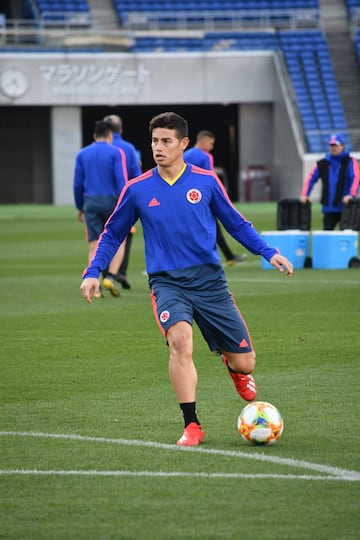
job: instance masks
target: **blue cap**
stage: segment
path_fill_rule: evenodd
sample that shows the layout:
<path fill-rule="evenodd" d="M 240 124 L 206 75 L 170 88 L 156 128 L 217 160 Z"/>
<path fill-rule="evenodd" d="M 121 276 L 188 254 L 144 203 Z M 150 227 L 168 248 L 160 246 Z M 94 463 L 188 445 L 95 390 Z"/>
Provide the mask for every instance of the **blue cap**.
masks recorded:
<path fill-rule="evenodd" d="M 341 134 L 337 133 L 334 133 L 330 135 L 330 136 L 328 144 L 331 145 L 337 145 L 335 146 L 343 145 L 345 144 L 344 139 L 344 138 Z"/>

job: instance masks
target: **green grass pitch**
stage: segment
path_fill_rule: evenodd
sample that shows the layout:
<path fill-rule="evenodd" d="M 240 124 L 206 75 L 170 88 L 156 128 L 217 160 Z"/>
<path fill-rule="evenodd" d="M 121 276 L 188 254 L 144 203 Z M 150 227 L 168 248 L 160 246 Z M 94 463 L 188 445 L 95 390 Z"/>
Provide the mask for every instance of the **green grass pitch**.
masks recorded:
<path fill-rule="evenodd" d="M 79 287 L 88 252 L 82 226 L 77 220 L 74 207 L 0 206 L 0 539 L 23 540 L 106 540 L 110 539 L 149 540 L 248 540 L 258 538 L 266 540 L 353 540 L 360 538 L 360 455 L 359 451 L 360 337 L 360 270 L 297 270 L 291 279 L 273 270 L 261 270 L 260 259 L 249 254 L 247 261 L 226 270 L 229 285 L 249 326 L 257 356 L 256 377 L 259 399 L 276 404 L 284 417 L 285 427 L 281 440 L 271 447 L 251 447 L 241 440 L 236 429 L 237 416 L 245 403 L 239 398 L 220 359 L 210 354 L 196 327 L 194 355 L 199 374 L 198 413 L 207 434 L 203 446 L 193 449 L 179 449 L 174 444 L 183 429 L 182 420 L 167 374 L 168 350 L 153 318 L 144 264 L 141 225 L 135 234 L 128 277 L 133 287 L 118 299 L 108 295 L 89 306 L 80 296 Z M 259 230 L 275 230 L 276 203 L 250 203 L 238 206 Z M 320 228 L 320 206 L 313 205 L 313 228 Z M 236 252 L 244 251 L 231 237 L 229 241 Z"/>

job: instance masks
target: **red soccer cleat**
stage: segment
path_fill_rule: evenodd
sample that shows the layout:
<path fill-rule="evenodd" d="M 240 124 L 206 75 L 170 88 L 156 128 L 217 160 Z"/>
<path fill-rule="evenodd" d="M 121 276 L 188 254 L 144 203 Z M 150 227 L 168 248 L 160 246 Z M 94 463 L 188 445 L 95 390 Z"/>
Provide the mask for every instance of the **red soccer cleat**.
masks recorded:
<path fill-rule="evenodd" d="M 192 422 L 185 428 L 182 437 L 178 440 L 176 444 L 182 446 L 197 446 L 203 441 L 205 434 L 200 425 L 199 425 L 194 422 Z"/>
<path fill-rule="evenodd" d="M 244 400 L 249 401 L 253 401 L 256 397 L 256 384 L 254 379 L 251 375 L 247 375 L 235 372 L 230 370 L 225 356 L 221 355 L 222 361 L 227 368 L 230 375 L 233 381 L 235 386 L 238 393 Z"/>

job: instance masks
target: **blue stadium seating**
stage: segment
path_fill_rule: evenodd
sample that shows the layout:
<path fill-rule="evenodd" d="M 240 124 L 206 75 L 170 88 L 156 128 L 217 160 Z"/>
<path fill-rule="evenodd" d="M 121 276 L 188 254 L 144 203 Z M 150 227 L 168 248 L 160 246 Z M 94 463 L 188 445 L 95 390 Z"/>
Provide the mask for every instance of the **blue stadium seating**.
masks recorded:
<path fill-rule="evenodd" d="M 349 15 L 352 15 L 356 8 L 360 8 L 360 0 L 346 0 L 346 4 Z"/>
<path fill-rule="evenodd" d="M 136 38 L 133 50 L 137 52 L 154 51 L 198 51 L 205 50 L 209 51 L 230 50 L 282 50 L 295 93 L 309 151 L 314 152 L 322 152 L 327 143 L 329 134 L 334 131 L 344 132 L 347 146 L 351 148 L 351 142 L 347 134 L 347 125 L 334 73 L 326 40 L 319 30 L 306 31 L 302 30 L 295 31 L 263 32 L 206 32 L 203 39 L 157 38 L 148 37 Z"/>
<path fill-rule="evenodd" d="M 293 85 L 304 127 L 306 138 L 310 152 L 322 152 L 327 143 L 330 132 L 337 131 L 344 132 L 347 146 L 351 146 L 350 138 L 346 134 L 347 126 L 326 41 L 319 30 L 307 31 L 298 31 L 279 31 L 279 38 L 284 56 Z"/>
<path fill-rule="evenodd" d="M 355 36 L 355 44 L 357 56 L 359 62 L 360 64 L 360 29 L 358 29 Z"/>
<path fill-rule="evenodd" d="M 65 21 L 68 19 L 68 15 L 72 14 L 76 14 L 80 15 L 85 14 L 90 15 L 90 9 L 87 0 L 59 0 L 55 1 L 49 0 L 36 0 L 36 4 L 38 8 L 40 14 L 45 20 L 50 21 Z"/>

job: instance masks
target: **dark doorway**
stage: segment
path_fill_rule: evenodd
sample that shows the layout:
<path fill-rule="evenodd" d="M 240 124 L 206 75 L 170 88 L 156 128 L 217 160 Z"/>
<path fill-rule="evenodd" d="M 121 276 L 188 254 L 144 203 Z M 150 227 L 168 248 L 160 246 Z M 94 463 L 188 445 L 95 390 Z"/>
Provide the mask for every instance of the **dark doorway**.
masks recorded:
<path fill-rule="evenodd" d="M 50 107 L 10 107 L 1 107 L 0 122 L 1 189 L 0 194 L 0 203 L 52 203 L 51 158 Z"/>
<path fill-rule="evenodd" d="M 190 145 L 195 144 L 196 133 L 201 130 L 206 129 L 214 132 L 216 137 L 216 143 L 213 151 L 215 166 L 224 169 L 228 182 L 227 186 L 231 200 L 238 200 L 238 187 L 237 176 L 239 167 L 237 150 L 238 146 L 238 129 L 237 125 L 238 113 L 238 105 L 176 105 L 154 106 L 117 106 L 111 107 L 87 106 L 82 108 L 83 145 L 89 144 L 92 140 L 92 133 L 95 122 L 108 114 L 117 114 L 122 117 L 124 126 L 124 138 L 132 142 L 141 153 L 143 171 L 155 166 L 151 154 L 148 127 L 150 119 L 155 115 L 168 110 L 176 112 L 188 120 L 190 133 Z"/>

